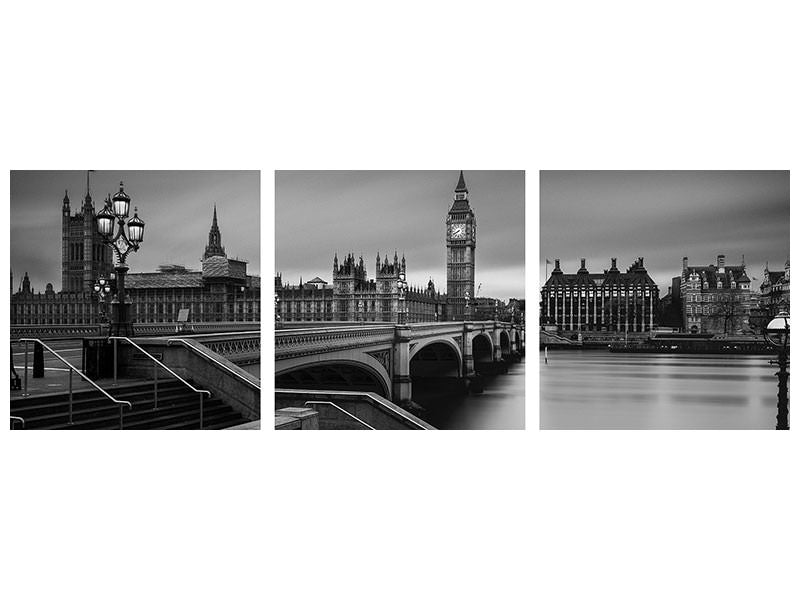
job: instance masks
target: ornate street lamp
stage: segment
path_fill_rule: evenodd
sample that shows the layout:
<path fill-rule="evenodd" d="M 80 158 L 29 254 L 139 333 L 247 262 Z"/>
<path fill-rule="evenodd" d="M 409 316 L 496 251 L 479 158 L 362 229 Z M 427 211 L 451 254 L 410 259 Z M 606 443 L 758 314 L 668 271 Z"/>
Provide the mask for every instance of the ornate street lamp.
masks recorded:
<path fill-rule="evenodd" d="M 275 329 L 280 328 L 281 319 L 279 309 L 279 296 L 277 292 L 274 294 L 275 312 Z"/>
<path fill-rule="evenodd" d="M 464 297 L 465 299 L 465 304 L 464 319 L 465 321 L 470 320 L 470 295 L 469 290 L 467 290 Z"/>
<path fill-rule="evenodd" d="M 789 411 L 788 382 L 789 374 L 787 370 L 789 353 L 790 320 L 788 312 L 782 311 L 767 324 L 764 336 L 767 342 L 778 349 L 778 361 L 779 371 L 775 374 L 778 378 L 778 392 L 777 419 L 776 430 L 789 430 Z"/>
<path fill-rule="evenodd" d="M 98 297 L 100 304 L 100 316 L 103 320 L 107 320 L 108 317 L 106 307 L 107 309 L 107 300 L 115 290 L 115 278 L 113 272 L 108 279 L 104 276 L 100 276 L 93 285 L 93 290 Z"/>
<path fill-rule="evenodd" d="M 364 320 L 363 315 L 364 317 L 363 312 L 364 304 L 363 300 L 359 300 L 357 304 L 358 308 L 358 321 L 362 321 Z"/>
<path fill-rule="evenodd" d="M 133 218 L 128 219 L 131 198 L 124 191 L 123 183 L 120 182 L 120 189 L 118 193 L 106 201 L 106 205 L 96 216 L 98 230 L 103 238 L 104 243 L 112 248 L 115 254 L 116 292 L 112 301 L 112 320 L 110 330 L 110 335 L 131 337 L 134 333 L 132 324 L 129 319 L 129 309 L 130 302 L 125 291 L 124 282 L 125 275 L 129 269 L 126 263 L 126 259 L 129 254 L 138 250 L 143 238 L 145 224 L 138 216 L 136 208 Z M 118 227 L 115 234 L 115 223 Z"/>
<path fill-rule="evenodd" d="M 408 287 L 406 280 L 405 272 L 401 270 L 397 283 L 399 304 L 398 309 L 398 324 L 405 324 L 406 321 L 405 316 L 405 304 L 406 294 Z"/>

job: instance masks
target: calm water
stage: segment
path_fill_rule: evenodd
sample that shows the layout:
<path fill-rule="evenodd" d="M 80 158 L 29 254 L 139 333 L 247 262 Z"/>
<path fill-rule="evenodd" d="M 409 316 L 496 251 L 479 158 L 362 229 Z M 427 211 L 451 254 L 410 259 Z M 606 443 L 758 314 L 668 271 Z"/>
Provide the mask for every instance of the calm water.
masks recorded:
<path fill-rule="evenodd" d="M 774 429 L 776 422 L 777 389 L 776 366 L 769 364 L 770 356 L 631 354 L 613 354 L 605 350 L 550 351 L 547 365 L 544 361 L 544 353 L 540 351 L 540 428 L 545 429 Z"/>
<path fill-rule="evenodd" d="M 500 430 L 525 429 L 525 357 L 520 363 L 510 365 L 508 373 L 485 377 L 485 390 L 480 394 L 448 393 L 426 399 L 424 403 L 428 411 L 423 418 L 438 429 L 495 429 Z"/>

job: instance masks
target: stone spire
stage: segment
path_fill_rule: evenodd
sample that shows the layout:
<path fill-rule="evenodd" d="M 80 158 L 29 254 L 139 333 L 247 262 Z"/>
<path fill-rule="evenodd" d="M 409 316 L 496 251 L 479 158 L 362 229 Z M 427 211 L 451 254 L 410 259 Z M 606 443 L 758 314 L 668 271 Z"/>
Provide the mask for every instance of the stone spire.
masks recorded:
<path fill-rule="evenodd" d="M 465 183 L 463 172 L 461 169 L 459 179 L 457 185 L 455 189 L 455 192 L 468 192 L 468 190 Z"/>
<path fill-rule="evenodd" d="M 226 257 L 225 249 L 221 242 L 221 234 L 218 225 L 216 207 L 214 204 L 214 210 L 211 228 L 209 234 L 209 240 L 205 250 L 203 258 L 206 259 L 212 256 L 219 256 Z"/>

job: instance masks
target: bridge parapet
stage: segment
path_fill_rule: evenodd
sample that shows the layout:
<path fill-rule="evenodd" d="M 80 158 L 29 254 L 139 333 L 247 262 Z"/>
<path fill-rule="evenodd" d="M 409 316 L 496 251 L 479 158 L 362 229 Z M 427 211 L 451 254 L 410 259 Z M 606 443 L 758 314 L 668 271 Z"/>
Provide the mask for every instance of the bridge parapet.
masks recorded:
<path fill-rule="evenodd" d="M 391 345 L 395 336 L 395 325 L 381 325 L 375 326 L 321 328 L 278 330 L 275 334 L 275 359 L 280 360 L 314 354 L 346 349 L 383 344 Z"/>

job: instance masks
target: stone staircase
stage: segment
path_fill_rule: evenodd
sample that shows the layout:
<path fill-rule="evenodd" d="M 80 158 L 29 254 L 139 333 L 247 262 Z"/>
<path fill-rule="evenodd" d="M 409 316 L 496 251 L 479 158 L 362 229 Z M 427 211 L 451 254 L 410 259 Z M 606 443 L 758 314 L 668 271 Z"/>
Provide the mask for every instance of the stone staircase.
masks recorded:
<path fill-rule="evenodd" d="M 116 399 L 131 402 L 133 409 L 123 406 L 123 429 L 200 429 L 200 397 L 178 381 L 165 381 L 158 384 L 158 409 L 154 405 L 153 382 L 144 382 L 129 384 L 122 383 L 106 390 Z M 69 424 L 69 398 L 67 393 L 43 394 L 35 396 L 12 398 L 10 404 L 10 414 L 25 419 L 25 429 L 119 429 L 119 406 L 95 390 L 81 390 L 73 393 L 73 424 Z M 247 422 L 234 409 L 215 397 L 205 397 L 203 407 L 203 429 L 223 429 Z"/>

